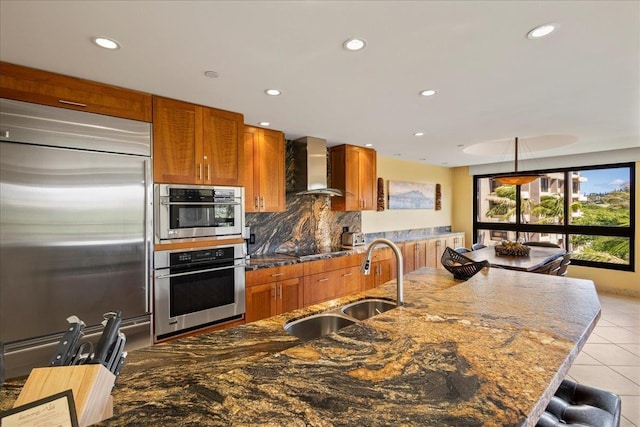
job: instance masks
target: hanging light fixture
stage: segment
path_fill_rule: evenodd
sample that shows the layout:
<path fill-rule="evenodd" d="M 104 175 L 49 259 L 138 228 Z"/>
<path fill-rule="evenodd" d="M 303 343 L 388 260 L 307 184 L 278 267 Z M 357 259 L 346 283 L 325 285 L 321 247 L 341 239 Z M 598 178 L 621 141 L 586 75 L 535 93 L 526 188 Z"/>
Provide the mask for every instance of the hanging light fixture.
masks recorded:
<path fill-rule="evenodd" d="M 540 174 L 530 173 L 518 173 L 518 139 L 516 136 L 515 141 L 515 157 L 514 172 L 506 174 L 497 175 L 492 178 L 504 185 L 521 185 L 529 183 L 535 180 L 541 176 Z"/>

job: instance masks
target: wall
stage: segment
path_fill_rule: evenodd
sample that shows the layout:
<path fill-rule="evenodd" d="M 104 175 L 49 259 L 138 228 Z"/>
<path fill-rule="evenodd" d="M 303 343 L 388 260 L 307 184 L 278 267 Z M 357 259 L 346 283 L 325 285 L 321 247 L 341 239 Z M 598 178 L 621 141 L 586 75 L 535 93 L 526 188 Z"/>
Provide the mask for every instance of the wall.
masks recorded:
<path fill-rule="evenodd" d="M 636 272 L 619 271 L 570 265 L 568 271 L 569 277 L 593 280 L 598 291 L 640 297 L 640 230 L 636 229 L 635 244 L 635 260 Z M 468 242 L 471 242 L 473 211 L 473 178 L 469 173 L 469 167 L 459 167 L 452 170 L 455 184 L 454 210 L 455 214 L 452 217 L 452 229 L 458 231 L 464 231 Z M 635 196 L 636 202 L 636 209 L 634 223 L 638 224 L 640 220 L 640 210 L 637 205 L 640 201 L 640 168 L 640 162 L 636 162 Z"/>
<path fill-rule="evenodd" d="M 453 169 L 444 167 L 425 165 L 420 163 L 378 156 L 377 161 L 378 176 L 385 180 L 385 200 L 387 195 L 387 184 L 388 180 L 441 184 L 442 192 L 442 209 L 438 211 L 431 209 L 399 209 L 379 211 L 362 211 L 362 232 L 367 233 L 373 233 L 398 230 L 432 228 L 437 227 L 451 227 L 452 217 Z M 454 226 L 452 231 L 458 231 Z"/>

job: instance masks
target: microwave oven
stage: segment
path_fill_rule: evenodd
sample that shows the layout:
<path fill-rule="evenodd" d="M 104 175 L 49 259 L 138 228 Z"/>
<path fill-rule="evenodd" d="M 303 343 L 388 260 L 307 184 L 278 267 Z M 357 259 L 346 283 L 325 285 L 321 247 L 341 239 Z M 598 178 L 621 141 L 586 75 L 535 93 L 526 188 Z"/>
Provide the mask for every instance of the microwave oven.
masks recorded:
<path fill-rule="evenodd" d="M 154 184 L 154 205 L 155 239 L 156 243 L 167 243 L 181 240 L 188 241 L 195 239 L 244 238 L 244 192 L 242 187 L 218 186 L 205 186 L 170 184 Z"/>

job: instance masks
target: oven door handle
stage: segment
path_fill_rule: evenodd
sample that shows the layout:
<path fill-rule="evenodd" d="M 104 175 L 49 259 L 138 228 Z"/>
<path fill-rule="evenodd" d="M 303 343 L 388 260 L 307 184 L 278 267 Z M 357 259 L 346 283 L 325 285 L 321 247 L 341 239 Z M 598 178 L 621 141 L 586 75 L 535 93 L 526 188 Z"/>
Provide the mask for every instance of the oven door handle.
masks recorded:
<path fill-rule="evenodd" d="M 163 279 L 177 277 L 185 276 L 204 273 L 225 270 L 239 268 L 245 268 L 247 264 L 239 264 L 231 266 L 214 268 L 186 272 L 182 273 L 168 274 L 163 274 L 155 276 L 158 279 Z"/>
<path fill-rule="evenodd" d="M 190 206 L 190 205 L 197 206 L 206 206 L 227 205 L 241 205 L 241 202 L 234 201 L 220 202 L 177 202 L 161 201 L 161 205 L 169 206 L 173 205 Z"/>

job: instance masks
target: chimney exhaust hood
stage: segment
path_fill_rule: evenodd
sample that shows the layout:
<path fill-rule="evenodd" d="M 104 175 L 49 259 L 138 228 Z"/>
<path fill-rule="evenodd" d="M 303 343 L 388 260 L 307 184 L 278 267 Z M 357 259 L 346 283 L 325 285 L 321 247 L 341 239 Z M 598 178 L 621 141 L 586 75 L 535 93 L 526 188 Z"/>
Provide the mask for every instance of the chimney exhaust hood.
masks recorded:
<path fill-rule="evenodd" d="M 293 141 L 294 147 L 294 190 L 297 195 L 316 195 L 343 196 L 342 191 L 327 187 L 327 147 L 326 140 L 308 136 Z"/>

